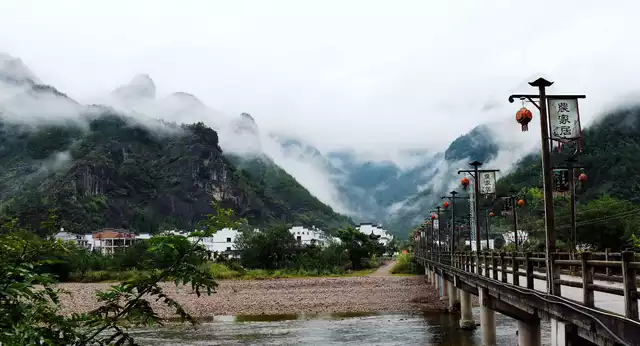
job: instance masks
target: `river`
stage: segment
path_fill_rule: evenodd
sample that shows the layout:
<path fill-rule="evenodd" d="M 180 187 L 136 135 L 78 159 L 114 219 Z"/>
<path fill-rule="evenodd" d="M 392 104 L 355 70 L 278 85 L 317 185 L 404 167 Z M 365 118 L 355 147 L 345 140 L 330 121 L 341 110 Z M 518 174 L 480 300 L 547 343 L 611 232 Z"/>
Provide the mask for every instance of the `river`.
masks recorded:
<path fill-rule="evenodd" d="M 191 327 L 177 325 L 136 331 L 132 334 L 140 345 L 158 346 L 181 345 L 360 345 L 400 345 L 481 346 L 480 330 L 464 331 L 458 328 L 458 317 L 452 314 L 437 312 L 425 312 L 418 314 L 356 314 L 298 315 L 218 316 L 214 319 L 203 323 L 195 330 Z M 496 313 L 497 337 L 498 345 L 517 345 L 516 327 L 515 320 Z M 548 344 L 550 335 L 549 323 L 542 323 L 542 342 Z M 475 321 L 479 321 L 479 308 L 473 311 Z"/>

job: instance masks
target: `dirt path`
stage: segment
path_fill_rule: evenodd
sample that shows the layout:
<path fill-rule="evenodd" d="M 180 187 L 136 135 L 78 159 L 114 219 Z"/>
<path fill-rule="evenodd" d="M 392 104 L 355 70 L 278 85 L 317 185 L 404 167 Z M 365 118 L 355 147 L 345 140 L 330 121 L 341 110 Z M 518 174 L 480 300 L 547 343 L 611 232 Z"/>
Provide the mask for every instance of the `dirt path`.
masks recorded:
<path fill-rule="evenodd" d="M 427 287 L 424 277 L 383 276 L 373 277 L 359 277 L 286 279 L 260 280 L 220 280 L 216 292 L 210 296 L 203 295 L 199 298 L 186 287 L 177 287 L 170 283 L 162 284 L 167 294 L 182 303 L 185 309 L 198 317 L 221 315 L 258 314 L 285 314 L 308 313 L 399 311 L 408 312 L 429 309 L 443 309 L 446 305 L 439 300 L 437 292 L 431 287 Z M 63 289 L 69 291 L 70 295 L 62 295 L 61 299 L 64 313 L 86 312 L 99 306 L 95 298 L 95 290 L 108 288 L 110 284 L 66 283 L 58 285 Z M 154 301 L 152 305 L 161 316 L 171 316 L 171 312 Z"/>
<path fill-rule="evenodd" d="M 391 261 L 386 264 L 377 269 L 377 270 L 369 275 L 370 276 L 391 276 L 391 270 L 395 264 L 397 262 L 395 261 Z"/>

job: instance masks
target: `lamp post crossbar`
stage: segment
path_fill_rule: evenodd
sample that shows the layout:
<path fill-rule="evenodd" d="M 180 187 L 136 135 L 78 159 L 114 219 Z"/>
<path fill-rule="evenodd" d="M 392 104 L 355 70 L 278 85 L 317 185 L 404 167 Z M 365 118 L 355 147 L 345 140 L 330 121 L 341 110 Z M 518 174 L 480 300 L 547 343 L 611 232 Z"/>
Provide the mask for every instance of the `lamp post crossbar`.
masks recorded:
<path fill-rule="evenodd" d="M 477 273 L 480 273 L 481 266 L 480 263 L 480 254 L 481 250 L 480 243 L 481 236 L 480 231 L 480 223 L 479 200 L 479 174 L 484 173 L 488 173 L 499 172 L 499 170 L 494 170 L 490 169 L 484 170 L 480 170 L 479 167 L 482 166 L 482 163 L 478 161 L 474 161 L 469 163 L 475 169 L 471 170 L 458 170 L 458 174 L 463 173 L 469 173 L 473 177 L 474 181 L 474 213 L 475 215 L 474 219 L 475 223 L 476 251 L 476 259 Z"/>
<path fill-rule="evenodd" d="M 515 99 L 526 98 L 537 107 L 540 112 L 540 120 L 542 159 L 543 187 L 544 194 L 545 216 L 546 260 L 548 293 L 554 295 L 560 295 L 560 276 L 559 271 L 555 267 L 556 245 L 556 239 L 553 204 L 552 171 L 550 159 L 550 146 L 549 129 L 547 109 L 547 99 L 585 99 L 586 95 L 546 95 L 546 88 L 554 83 L 543 78 L 539 78 L 534 81 L 528 83 L 530 86 L 538 88 L 538 94 L 513 94 L 508 97 L 509 102 L 513 103 Z M 538 100 L 537 104 L 534 100 Z"/>

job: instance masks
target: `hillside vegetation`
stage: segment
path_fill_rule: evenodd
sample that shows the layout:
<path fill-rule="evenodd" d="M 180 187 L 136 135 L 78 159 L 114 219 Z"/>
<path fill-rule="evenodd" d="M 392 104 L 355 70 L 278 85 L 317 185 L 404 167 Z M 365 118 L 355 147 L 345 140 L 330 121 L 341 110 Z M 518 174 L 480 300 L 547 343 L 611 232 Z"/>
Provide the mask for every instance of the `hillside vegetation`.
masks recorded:
<path fill-rule="evenodd" d="M 217 132 L 201 123 L 178 126 L 154 121 L 153 128 L 121 115 L 108 108 L 95 107 L 78 121 L 28 126 L 16 124 L 0 117 L 0 196 L 0 210 L 3 216 L 17 218 L 21 224 L 31 229 L 38 229 L 41 222 L 53 213 L 66 230 L 79 233 L 90 232 L 103 227 L 114 227 L 152 233 L 169 228 L 192 228 L 209 212 L 212 199 L 218 201 L 222 207 L 230 208 L 256 226 L 277 222 L 287 222 L 334 229 L 350 224 L 350 220 L 320 202 L 283 170 L 266 158 L 241 159 L 233 157 L 239 168 L 221 151 Z"/>

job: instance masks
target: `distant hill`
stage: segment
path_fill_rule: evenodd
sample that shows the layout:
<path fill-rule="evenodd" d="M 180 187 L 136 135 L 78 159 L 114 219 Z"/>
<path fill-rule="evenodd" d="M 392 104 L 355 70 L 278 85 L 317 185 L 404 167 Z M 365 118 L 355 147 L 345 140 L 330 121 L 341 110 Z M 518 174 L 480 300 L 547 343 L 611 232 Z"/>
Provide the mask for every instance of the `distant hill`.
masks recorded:
<path fill-rule="evenodd" d="M 0 215 L 14 218 L 36 230 L 52 211 L 66 230 L 79 233 L 90 232 L 103 227 L 114 227 L 152 233 L 164 228 L 193 228 L 211 211 L 210 204 L 213 200 L 247 218 L 252 225 L 260 226 L 275 222 L 288 222 L 333 230 L 351 223 L 350 219 L 334 212 L 332 208 L 320 202 L 293 178 L 269 159 L 261 156 L 240 158 L 222 151 L 218 132 L 202 123 L 179 125 L 139 114 L 128 116 L 118 109 L 101 105 L 86 106 L 78 103 L 53 87 L 41 84 L 21 62 L 5 57 L 4 65 L 0 65 L 0 192 Z M 160 106 L 154 104 L 155 86 L 148 76 L 142 75 L 112 93 L 123 108 L 133 105 L 145 111 L 154 109 L 194 116 L 198 112 L 216 115 L 193 96 L 185 93 L 176 93 L 160 101 Z M 255 131 L 255 123 L 250 115 L 242 114 L 233 125 L 240 132 Z"/>

